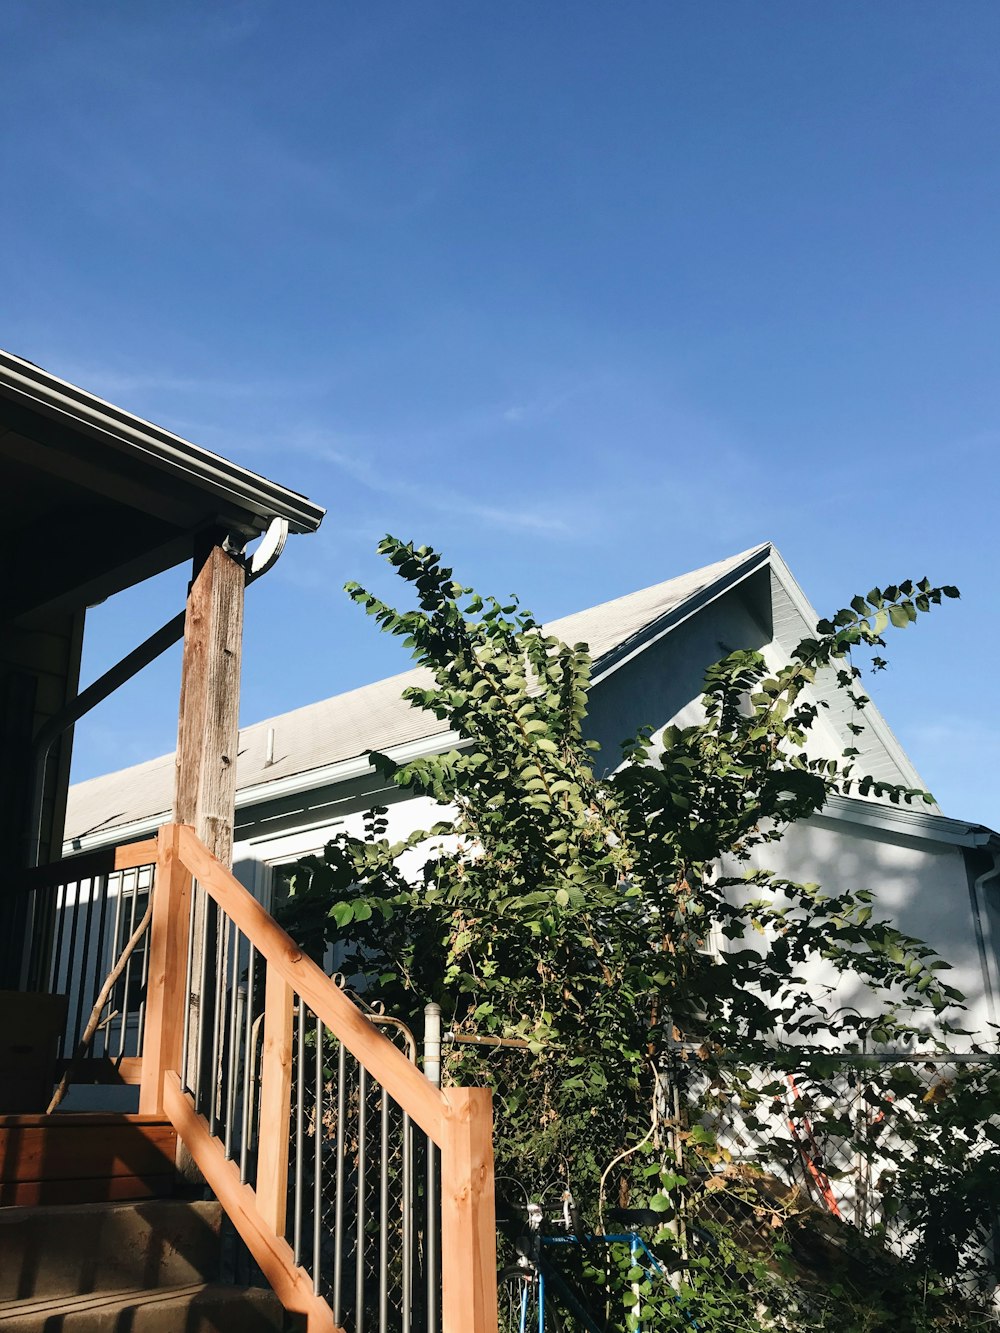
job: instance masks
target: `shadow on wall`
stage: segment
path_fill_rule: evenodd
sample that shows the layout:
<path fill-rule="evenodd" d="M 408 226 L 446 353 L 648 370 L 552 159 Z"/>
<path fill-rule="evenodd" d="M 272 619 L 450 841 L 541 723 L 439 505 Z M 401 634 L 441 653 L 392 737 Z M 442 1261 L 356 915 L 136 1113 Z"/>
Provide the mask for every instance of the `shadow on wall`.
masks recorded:
<path fill-rule="evenodd" d="M 966 995 L 967 1010 L 950 1009 L 941 1016 L 970 1032 L 968 1038 L 953 1039 L 953 1049 L 966 1049 L 976 1042 L 993 1042 L 988 1024 L 994 1019 L 988 981 L 984 975 L 965 859 L 962 848 L 894 834 L 819 816 L 791 827 L 780 842 L 756 849 L 751 865 L 799 882 L 818 883 L 828 893 L 865 889 L 873 894 L 876 915 L 931 946 L 952 968 L 945 979 Z M 833 987 L 829 1002 L 870 1014 L 880 1002 L 861 984 L 839 976 L 819 959 L 810 965 L 809 981 Z M 924 1026 L 923 1015 L 913 1017 Z M 926 1029 L 933 1024 L 927 1015 Z"/>

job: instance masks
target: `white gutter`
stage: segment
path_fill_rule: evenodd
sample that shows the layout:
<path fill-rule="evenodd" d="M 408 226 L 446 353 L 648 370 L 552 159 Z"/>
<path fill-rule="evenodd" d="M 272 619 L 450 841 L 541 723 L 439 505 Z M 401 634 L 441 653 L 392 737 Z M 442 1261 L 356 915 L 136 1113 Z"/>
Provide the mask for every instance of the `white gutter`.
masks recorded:
<path fill-rule="evenodd" d="M 1000 878 L 1000 852 L 993 851 L 993 867 L 975 879 L 972 887 L 973 911 L 976 939 L 983 975 L 989 1018 L 992 1023 L 996 1021 L 996 996 L 1000 988 L 997 952 L 993 942 L 989 907 L 986 896 L 986 885 L 988 881 Z"/>
<path fill-rule="evenodd" d="M 366 756 L 357 756 L 318 768 L 238 789 L 235 800 L 235 809 L 243 809 L 265 801 L 304 794 L 325 787 L 373 775 L 377 772 Z M 64 843 L 64 856 L 128 842 L 151 834 L 170 819 L 170 811 L 163 811 L 142 819 L 72 838 Z M 453 749 L 468 749 L 472 743 L 451 730 L 401 744 L 385 751 L 387 757 L 399 764 Z"/>

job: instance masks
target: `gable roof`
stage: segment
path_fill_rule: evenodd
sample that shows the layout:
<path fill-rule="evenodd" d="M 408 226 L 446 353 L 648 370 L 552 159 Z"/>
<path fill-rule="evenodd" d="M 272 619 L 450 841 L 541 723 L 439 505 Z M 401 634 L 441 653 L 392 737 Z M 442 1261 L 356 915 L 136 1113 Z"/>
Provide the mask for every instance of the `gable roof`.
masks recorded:
<path fill-rule="evenodd" d="M 432 680 L 427 669 L 416 668 L 243 728 L 239 740 L 237 805 L 241 807 L 368 773 L 369 751 L 390 752 L 400 759 L 452 746 L 458 739 L 445 723 L 401 699 L 403 689 Z M 773 546 L 767 542 L 721 561 L 548 623 L 544 629 L 569 643 L 587 642 L 594 661 L 593 680 L 598 682 L 690 616 L 752 574 L 768 566 L 782 588 L 791 587 L 807 633 L 817 619 Z M 172 754 L 72 786 L 67 807 L 66 838 L 87 847 L 111 839 L 111 834 L 128 828 L 130 835 L 148 831 L 169 816 L 175 760 Z M 893 780 L 920 786 L 916 773 L 880 716 L 883 732 L 873 739 L 875 761 L 896 771 Z M 865 715 L 877 720 L 873 705 Z"/>
<path fill-rule="evenodd" d="M 448 725 L 401 699 L 403 689 L 432 679 L 426 669 L 416 668 L 240 729 L 238 760 L 238 804 L 250 789 L 266 800 L 266 785 L 292 777 L 315 773 L 348 760 L 366 757 L 371 750 L 392 751 L 416 741 L 450 742 Z M 722 561 L 551 622 L 544 628 L 568 642 L 588 642 L 595 664 L 595 675 L 623 647 L 636 645 L 666 617 L 708 589 L 720 587 L 749 562 L 755 565 L 766 559 L 771 547 L 766 543 Z M 174 755 L 170 754 L 72 786 L 69 795 L 66 820 L 66 840 L 117 829 L 168 814 L 172 798 Z M 273 760 L 268 764 L 268 736 L 273 730 Z"/>

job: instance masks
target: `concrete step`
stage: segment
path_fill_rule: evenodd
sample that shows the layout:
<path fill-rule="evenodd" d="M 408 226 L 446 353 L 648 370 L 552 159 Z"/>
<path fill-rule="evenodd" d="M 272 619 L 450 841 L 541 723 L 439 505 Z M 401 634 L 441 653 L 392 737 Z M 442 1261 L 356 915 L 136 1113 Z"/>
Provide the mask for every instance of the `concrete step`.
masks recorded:
<path fill-rule="evenodd" d="M 52 1299 L 94 1293 L 181 1286 L 211 1282 L 219 1276 L 220 1204 L 156 1199 L 126 1204 L 90 1204 L 0 1209 L 0 1302 Z"/>
<path fill-rule="evenodd" d="M 149 1290 L 144 1289 L 28 1299 L 0 1304 L 0 1333 L 73 1333 L 159 1333 L 282 1333 L 284 1311 L 271 1291 L 198 1283 Z"/>

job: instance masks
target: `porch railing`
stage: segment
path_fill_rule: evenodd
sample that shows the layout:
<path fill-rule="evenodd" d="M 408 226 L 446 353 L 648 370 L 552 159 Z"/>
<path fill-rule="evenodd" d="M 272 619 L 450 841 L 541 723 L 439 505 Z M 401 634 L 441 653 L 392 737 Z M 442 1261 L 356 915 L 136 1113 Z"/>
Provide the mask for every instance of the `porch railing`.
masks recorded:
<path fill-rule="evenodd" d="M 496 1247 L 494 1218 L 491 1095 L 485 1088 L 436 1089 L 415 1066 L 297 946 L 265 910 L 184 826 L 170 825 L 160 830 L 147 982 L 140 1112 L 167 1114 L 284 1306 L 305 1316 L 308 1333 L 344 1328 L 350 1333 L 496 1333 Z M 439 1204 L 427 1204 L 438 1192 L 417 1187 L 439 1161 Z M 440 1277 L 434 1249 L 440 1234 Z"/>
<path fill-rule="evenodd" d="M 151 840 L 89 853 L 23 872 L 13 892 L 5 896 L 0 945 L 0 968 L 6 988 L 67 996 L 67 1020 L 59 1051 L 62 1062 L 72 1059 L 107 975 L 144 914 L 155 878 L 158 842 Z M 135 949 L 105 1006 L 100 1025 L 77 1075 L 81 1080 L 114 1078 L 128 1083 L 138 1083 L 144 1018 L 147 954 L 145 941 Z"/>

